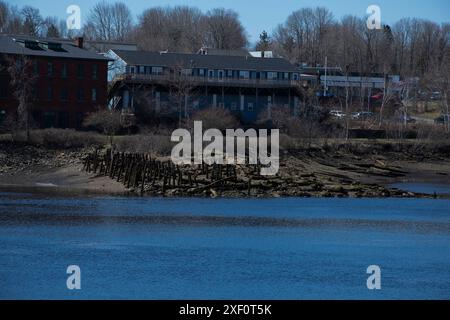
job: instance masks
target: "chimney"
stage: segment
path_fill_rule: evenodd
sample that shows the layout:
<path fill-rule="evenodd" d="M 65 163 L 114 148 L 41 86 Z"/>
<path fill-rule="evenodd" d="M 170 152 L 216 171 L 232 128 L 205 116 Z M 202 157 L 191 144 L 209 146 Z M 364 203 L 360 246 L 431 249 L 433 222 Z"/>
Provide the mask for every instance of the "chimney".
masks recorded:
<path fill-rule="evenodd" d="M 75 40 L 75 44 L 78 48 L 83 49 L 83 45 L 84 41 L 83 37 L 77 37 Z"/>

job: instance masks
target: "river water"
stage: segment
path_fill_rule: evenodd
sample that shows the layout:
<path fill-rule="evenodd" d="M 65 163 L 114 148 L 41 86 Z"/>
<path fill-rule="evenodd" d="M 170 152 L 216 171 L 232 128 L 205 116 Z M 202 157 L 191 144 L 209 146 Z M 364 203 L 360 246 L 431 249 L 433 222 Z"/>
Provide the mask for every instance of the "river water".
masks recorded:
<path fill-rule="evenodd" d="M 0 193 L 0 299 L 293 299 L 450 299 L 450 200 L 416 199 L 247 199 L 175 199 L 96 197 L 69 197 L 20 193 Z M 81 270 L 81 290 L 68 290 L 66 269 L 70 265 L 78 265 Z M 381 267 L 381 290 L 367 290 L 367 270 L 371 264 Z"/>

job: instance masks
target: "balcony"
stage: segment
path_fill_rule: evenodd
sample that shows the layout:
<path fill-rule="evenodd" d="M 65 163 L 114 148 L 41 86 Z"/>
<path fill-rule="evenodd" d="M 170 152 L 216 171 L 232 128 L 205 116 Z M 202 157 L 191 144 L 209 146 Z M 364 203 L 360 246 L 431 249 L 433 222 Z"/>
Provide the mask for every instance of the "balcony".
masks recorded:
<path fill-rule="evenodd" d="M 293 88 L 299 85 L 300 81 L 290 80 L 278 80 L 256 79 L 240 79 L 223 77 L 225 78 L 217 78 L 190 76 L 159 75 L 151 74 L 123 74 L 119 75 L 116 75 L 112 82 L 113 84 L 122 81 L 130 83 L 149 84 L 165 84 L 169 85 L 176 82 L 183 81 L 189 82 L 194 86 L 242 87 L 249 88 Z"/>

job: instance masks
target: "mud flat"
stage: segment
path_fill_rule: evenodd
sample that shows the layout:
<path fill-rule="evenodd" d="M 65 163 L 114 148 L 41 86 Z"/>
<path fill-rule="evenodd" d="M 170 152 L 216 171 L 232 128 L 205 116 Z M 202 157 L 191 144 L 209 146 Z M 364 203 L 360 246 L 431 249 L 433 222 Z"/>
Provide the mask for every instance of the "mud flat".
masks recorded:
<path fill-rule="evenodd" d="M 389 187 L 392 183 L 405 182 L 418 182 L 450 184 L 450 159 L 447 151 L 412 150 L 410 148 L 395 150 L 378 145 L 374 146 L 335 148 L 313 148 L 290 150 L 282 150 L 280 156 L 280 169 L 278 175 L 271 177 L 263 177 L 252 166 L 239 166 L 235 168 L 233 179 L 212 177 L 212 173 L 193 166 L 180 168 L 181 177 L 171 184 L 164 180 L 146 181 L 140 185 L 140 177 L 134 184 L 126 183 L 119 177 L 99 171 L 86 173 L 85 160 L 92 154 L 94 150 L 51 150 L 27 145 L 1 142 L 0 155 L 0 189 L 5 191 L 32 190 L 55 193 L 109 194 L 114 195 L 139 194 L 147 196 L 200 197 L 383 197 L 434 197 L 430 195 L 404 191 Z M 161 157 L 158 161 L 170 161 Z"/>

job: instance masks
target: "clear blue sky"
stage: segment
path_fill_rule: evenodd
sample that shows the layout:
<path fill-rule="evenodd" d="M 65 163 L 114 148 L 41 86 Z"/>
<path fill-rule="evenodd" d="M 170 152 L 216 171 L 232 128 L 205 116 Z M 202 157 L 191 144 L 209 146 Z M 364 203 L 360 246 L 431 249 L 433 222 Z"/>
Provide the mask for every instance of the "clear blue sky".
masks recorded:
<path fill-rule="evenodd" d="M 155 6 L 180 5 L 186 5 L 195 6 L 204 11 L 217 7 L 223 7 L 233 9 L 239 13 L 241 20 L 249 34 L 251 42 L 256 41 L 261 31 L 266 29 L 269 33 L 280 23 L 284 22 L 287 16 L 293 11 L 303 7 L 325 6 L 332 11 L 335 17 L 339 18 L 347 14 L 351 14 L 359 16 L 365 16 L 367 7 L 372 4 L 380 5 L 383 23 L 392 23 L 404 17 L 416 17 L 429 19 L 438 23 L 445 22 L 450 22 L 450 0 L 328 0 L 122 0 L 130 7 L 135 17 L 147 8 Z M 31 5 L 40 9 L 42 16 L 56 16 L 62 18 L 66 17 L 66 9 L 69 4 L 78 4 L 82 11 L 82 19 L 88 14 L 89 10 L 96 0 L 5 0 L 18 6 Z"/>

